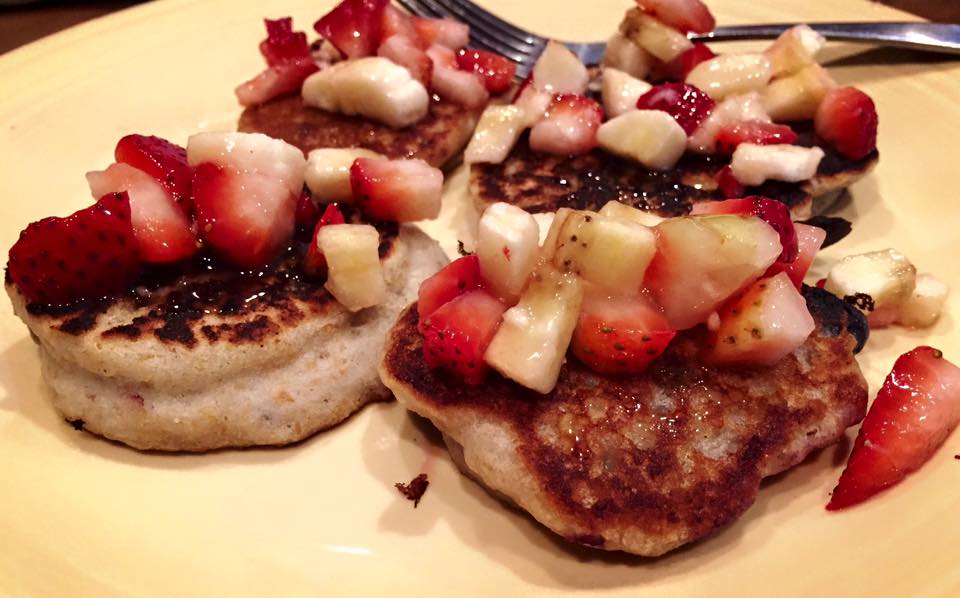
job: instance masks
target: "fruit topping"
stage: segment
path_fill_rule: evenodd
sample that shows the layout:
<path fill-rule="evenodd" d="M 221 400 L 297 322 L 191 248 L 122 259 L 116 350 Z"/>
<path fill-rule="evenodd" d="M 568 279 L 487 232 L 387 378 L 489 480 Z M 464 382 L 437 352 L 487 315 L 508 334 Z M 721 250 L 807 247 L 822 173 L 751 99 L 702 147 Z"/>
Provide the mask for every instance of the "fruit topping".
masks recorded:
<path fill-rule="evenodd" d="M 465 47 L 469 42 L 469 25 L 448 18 L 438 19 L 419 17 L 413 17 L 413 24 L 420 38 L 423 47 L 428 47 L 437 44 L 444 46 L 450 49 L 455 50 Z"/>
<path fill-rule="evenodd" d="M 321 214 L 318 206 L 312 197 L 309 189 L 305 188 L 298 199 L 295 214 L 295 226 L 298 233 L 310 233 L 314 228 Z"/>
<path fill-rule="evenodd" d="M 480 217 L 477 232 L 477 253 L 482 276 L 492 293 L 512 302 L 518 298 L 526 285 L 539 257 L 539 228 L 533 217 L 523 210 L 508 203 L 495 203 L 486 209 Z"/>
<path fill-rule="evenodd" d="M 589 80 L 589 75 L 586 67 L 572 51 L 561 43 L 552 40 L 547 42 L 546 46 L 534 65 L 532 72 L 533 80 L 533 86 L 541 90 L 561 94 L 582 94 L 586 91 Z"/>
<path fill-rule="evenodd" d="M 758 145 L 766 145 L 795 144 L 798 135 L 787 125 L 754 121 L 756 122 L 739 122 L 727 125 L 721 126 L 716 135 L 716 152 L 722 154 L 729 155 L 733 154 L 737 146 L 743 143 L 750 143 Z"/>
<path fill-rule="evenodd" d="M 763 106 L 759 95 L 756 91 L 741 95 L 731 96 L 716 104 L 710 114 L 690 136 L 688 143 L 688 149 L 700 153 L 711 154 L 716 151 L 716 136 L 721 128 L 744 122 L 772 122 Z"/>
<path fill-rule="evenodd" d="M 733 154 L 730 165 L 733 175 L 742 183 L 749 186 L 757 186 L 770 179 L 791 182 L 800 182 L 810 179 L 816 174 L 818 166 L 824 155 L 823 149 L 816 147 L 809 148 L 792 145 L 759 145 L 752 143 L 740 143 Z"/>
<path fill-rule="evenodd" d="M 901 253 L 893 249 L 848 256 L 840 260 L 828 273 L 825 289 L 842 298 L 865 294 L 871 298 L 873 309 L 867 314 L 870 324 L 877 327 L 887 325 L 896 320 L 901 305 L 909 299 L 915 290 L 917 278 L 917 268 Z"/>
<path fill-rule="evenodd" d="M 641 80 L 649 74 L 653 60 L 652 56 L 635 42 L 618 32 L 608 40 L 602 61 L 604 72 L 609 68 L 616 69 L 637 79 Z"/>
<path fill-rule="evenodd" d="M 661 61 L 666 63 L 671 61 L 694 46 L 684 33 L 639 10 L 632 10 L 627 13 L 621 28 L 622 34 Z"/>
<path fill-rule="evenodd" d="M 696 66 L 717 56 L 709 47 L 702 43 L 694 43 L 692 47 L 682 53 L 662 67 L 662 75 L 668 79 L 678 81 L 683 81 Z"/>
<path fill-rule="evenodd" d="M 159 137 L 131 134 L 119 139 L 115 149 L 115 160 L 119 163 L 125 163 L 150 175 L 166 188 L 176 202 L 186 211 L 190 209 L 189 201 L 191 193 L 190 187 L 192 176 L 192 172 L 187 160 L 186 149 Z"/>
<path fill-rule="evenodd" d="M 387 290 L 383 275 L 379 254 L 380 237 L 374 226 L 363 224 L 331 224 L 319 227 L 314 243 L 327 262 L 327 280 L 324 286 L 338 302 L 350 311 L 355 311 L 380 304 L 386 299 Z"/>
<path fill-rule="evenodd" d="M 322 228 L 329 225 L 344 224 L 345 220 L 343 215 L 336 204 L 330 204 L 326 206 L 322 215 L 316 223 L 310 244 L 305 255 L 303 267 L 306 273 L 313 276 L 325 276 L 327 272 L 327 264 L 326 259 L 320 248 L 318 241 L 318 234 Z"/>
<path fill-rule="evenodd" d="M 456 297 L 443 305 L 418 324 L 423 334 L 423 356 L 429 367 L 448 370 L 469 385 L 481 384 L 489 368 L 484 360 L 484 355 L 499 327 L 506 306 L 484 290 L 472 290 Z"/>
<path fill-rule="evenodd" d="M 433 62 L 434 67 L 432 73 L 431 86 L 434 91 L 443 98 L 469 108 L 477 108 L 484 105 L 489 99 L 489 93 L 485 86 L 484 81 L 478 73 L 461 70 L 457 64 L 456 53 L 451 49 L 441 44 L 434 44 L 427 49 L 427 54 Z"/>
<path fill-rule="evenodd" d="M 480 75 L 487 90 L 492 94 L 500 94 L 508 90 L 512 84 L 516 71 L 516 64 L 504 57 L 492 52 L 476 49 L 461 48 L 457 54 L 457 63 L 460 69 Z"/>
<path fill-rule="evenodd" d="M 817 253 L 822 246 L 826 237 L 826 232 L 820 228 L 800 223 L 794 223 L 794 228 L 796 232 L 797 248 L 797 258 L 788 264 L 778 260 L 768 271 L 764 276 L 772 276 L 779 272 L 784 271 L 798 289 L 802 288 L 803 281 Z"/>
<path fill-rule="evenodd" d="M 476 255 L 468 255 L 455 260 L 422 282 L 419 288 L 417 306 L 421 329 L 426 318 L 443 305 L 464 293 L 482 288 L 483 284 L 481 277 L 479 259 Z"/>
<path fill-rule="evenodd" d="M 896 322 L 906 327 L 921 328 L 931 326 L 939 318 L 949 291 L 947 285 L 930 274 L 919 274 L 916 279 L 916 284 L 914 290 L 909 297 L 901 304 Z"/>
<path fill-rule="evenodd" d="M 221 166 L 229 166 L 240 172 L 260 174 L 277 180 L 286 185 L 295 203 L 303 188 L 306 161 L 301 150 L 287 142 L 257 133 L 238 133 L 206 132 L 193 135 L 188 139 L 187 154 L 189 165 L 195 166 L 201 163 L 209 162 Z"/>
<path fill-rule="evenodd" d="M 354 203 L 372 219 L 406 222 L 435 218 L 439 215 L 443 184 L 443 173 L 420 159 L 388 160 L 358 158 L 350 168 L 350 179 Z"/>
<path fill-rule="evenodd" d="M 795 226 L 791 219 L 789 208 L 782 202 L 759 196 L 751 196 L 740 199 L 730 199 L 722 201 L 702 202 L 694 206 L 691 215 L 703 215 L 736 214 L 757 216 L 765 222 L 778 233 L 782 251 L 777 261 L 786 264 L 791 263 L 797 258 L 798 250 L 798 241 Z"/>
<path fill-rule="evenodd" d="M 411 39 L 419 46 L 425 48 L 428 44 L 423 44 L 420 39 L 412 17 L 392 5 L 388 3 L 383 12 L 382 29 L 382 39 L 386 40 L 393 36 L 398 35 Z"/>
<path fill-rule="evenodd" d="M 361 158 L 369 158 L 373 159 L 384 158 L 380 154 L 363 148 L 319 148 L 311 151 L 308 155 L 307 163 L 304 173 L 304 181 L 316 199 L 320 203 L 343 202 L 351 202 L 353 197 L 350 179 L 350 169 L 356 159 Z"/>
<path fill-rule="evenodd" d="M 801 24 L 788 29 L 777 38 L 765 52 L 771 62 L 774 78 L 792 74 L 810 65 L 815 63 L 815 56 L 826 43 L 826 39 L 807 25 Z"/>
<path fill-rule="evenodd" d="M 637 102 L 636 107 L 642 110 L 661 110 L 671 115 L 689 136 L 709 115 L 715 105 L 714 99 L 692 85 L 684 83 L 666 83 L 654 87 L 639 97 Z"/>
<path fill-rule="evenodd" d="M 268 37 L 260 43 L 259 48 L 261 53 L 269 66 L 276 66 L 290 62 L 300 58 L 311 56 L 306 34 L 302 32 L 294 32 L 292 26 L 292 17 L 284 17 L 276 20 L 264 19 Z"/>
<path fill-rule="evenodd" d="M 928 461 L 960 422 L 960 368 L 945 359 L 939 350 L 922 345 L 898 358 L 864 419 L 846 466 L 826 508 L 832 512 L 857 504 L 894 485 Z"/>
<path fill-rule="evenodd" d="M 650 84 L 613 67 L 604 67 L 602 75 L 602 97 L 604 110 L 610 119 L 635 109 L 639 98 L 651 89 Z"/>
<path fill-rule="evenodd" d="M 614 154 L 637 161 L 651 169 L 665 170 L 674 166 L 683 154 L 687 144 L 687 136 L 684 130 L 671 115 L 659 110 L 634 110 L 609 120 L 601 125 L 597 131 L 597 141 L 602 148 Z"/>
<path fill-rule="evenodd" d="M 48 217 L 28 225 L 10 250 L 7 271 L 12 281 L 28 301 L 61 304 L 81 299 L 102 297 L 121 292 L 129 288 L 139 275 L 141 264 L 137 241 L 131 223 L 129 203 L 126 192 L 105 195 L 95 204 L 64 218 Z"/>
<path fill-rule="evenodd" d="M 717 188 L 724 197 L 729 198 L 737 198 L 742 197 L 745 193 L 746 188 L 733 174 L 729 164 L 720 169 L 715 176 L 717 184 Z"/>
<path fill-rule="evenodd" d="M 864 158 L 876 148 L 878 118 L 874 103 L 868 95 L 853 87 L 834 88 L 825 95 L 816 112 L 815 119 L 815 128 L 818 135 L 832 145 L 842 154 L 853 161 Z"/>
<path fill-rule="evenodd" d="M 764 106 L 771 118 L 777 121 L 796 121 L 813 119 L 821 102 L 828 91 L 837 85 L 824 68 L 817 64 L 812 64 L 792 74 L 772 81 L 763 92 L 762 99 Z"/>
<path fill-rule="evenodd" d="M 690 71 L 685 80 L 705 92 L 718 101 L 730 96 L 764 89 L 771 78 L 772 71 L 769 59 L 764 54 L 754 53 L 724 54 L 700 63 Z"/>
<path fill-rule="evenodd" d="M 430 85 L 433 71 L 433 62 L 422 48 L 417 44 L 417 39 L 398 34 L 386 38 L 377 49 L 377 55 L 386 58 L 407 69 L 412 78 L 416 80 L 425 87 Z"/>
<path fill-rule="evenodd" d="M 637 4 L 647 13 L 655 17 L 664 23 L 684 33 L 692 32 L 705 33 L 712 31 L 716 24 L 713 16 L 705 4 L 700 0 L 637 0 Z"/>
<path fill-rule="evenodd" d="M 528 124 L 529 118 L 525 110 L 517 105 L 489 105 L 485 109 L 480 118 L 469 143 L 464 152 L 464 161 L 468 163 L 486 162 L 491 163 L 499 163 L 505 160 Z"/>
<path fill-rule="evenodd" d="M 311 74 L 317 71 L 318 67 L 312 57 L 301 57 L 266 69 L 253 78 L 239 85 L 234 91 L 241 106 L 247 107 L 261 104 L 271 99 L 300 91 L 303 81 Z"/>
<path fill-rule="evenodd" d="M 647 298 L 639 295 L 623 296 L 608 296 L 602 293 L 589 292 L 585 295 L 577 324 L 571 340 L 571 351 L 581 361 L 595 371 L 610 374 L 637 374 L 645 370 L 666 348 L 676 334 L 669 326 L 657 307 Z"/>
<path fill-rule="evenodd" d="M 383 30 L 384 13 L 390 0 L 342 0 L 339 4 L 315 23 L 314 28 L 318 33 L 335 45 L 338 50 L 348 58 L 358 58 L 373 55 L 380 43 Z"/>
<path fill-rule="evenodd" d="M 586 153 L 597 146 L 597 131 L 603 120 L 603 110 L 597 102 L 584 96 L 564 93 L 556 95 L 548 107 L 542 119 L 532 127 L 529 140 L 531 148 L 537 151 L 565 155 Z"/>
<path fill-rule="evenodd" d="M 666 219 L 654 213 L 645 211 L 622 203 L 616 200 L 610 200 L 597 212 L 602 216 L 633 222 L 648 227 L 654 227 Z"/>
<path fill-rule="evenodd" d="M 554 99 L 555 95 L 537 88 L 532 85 L 521 85 L 521 89 L 518 92 L 517 96 L 514 100 L 513 105 L 523 111 L 525 126 L 531 126 L 542 119 L 548 107 Z"/>

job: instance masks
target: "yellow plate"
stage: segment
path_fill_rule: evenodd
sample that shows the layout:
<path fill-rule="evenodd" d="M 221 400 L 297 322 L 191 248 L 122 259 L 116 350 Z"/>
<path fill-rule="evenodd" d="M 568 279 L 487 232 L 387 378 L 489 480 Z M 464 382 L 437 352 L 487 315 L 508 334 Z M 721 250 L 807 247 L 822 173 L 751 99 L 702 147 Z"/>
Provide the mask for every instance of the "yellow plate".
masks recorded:
<path fill-rule="evenodd" d="M 959 433 L 953 435 L 924 469 L 881 497 L 838 515 L 823 510 L 848 449 L 830 449 L 764 485 L 757 502 L 742 519 L 703 543 L 654 561 L 568 548 L 525 516 L 508 509 L 458 474 L 433 435 L 394 404 L 375 404 L 336 429 L 286 450 L 227 451 L 204 455 L 147 455 L 71 430 L 46 403 L 33 344 L 24 326 L 3 308 L 0 323 L 0 594 L 54 596 L 310 595 L 394 593 L 424 595 L 551 595 L 568 590 L 627 595 L 957 595 L 960 575 L 954 559 L 960 542 Z M 231 127 L 239 112 L 231 89 L 262 67 L 256 44 L 264 37 L 260 17 L 293 14 L 299 27 L 307 29 L 331 2 L 310 0 L 263 3 L 252 0 L 174 1 L 147 4 L 70 30 L 0 57 L 0 247 L 8 248 L 26 223 L 51 214 L 65 214 L 91 202 L 82 174 L 109 165 L 115 140 L 129 132 L 154 133 L 182 143 L 196 130 Z M 848 59 L 833 71 L 838 80 L 863 87 L 878 103 L 882 159 L 875 173 L 856 185 L 843 214 L 856 222 L 852 236 L 817 259 L 814 276 L 845 253 L 895 246 L 954 287 L 947 314 L 931 331 L 912 332 L 896 329 L 875 333 L 860 360 L 874 392 L 897 355 L 923 342 L 941 347 L 953 361 L 960 361 L 960 345 L 952 334 L 960 295 L 956 145 L 960 137 L 960 63 L 935 61 L 909 53 L 896 63 L 871 64 L 874 53 Z M 630 2 L 623 0 L 513 2 L 488 0 L 485 4 L 514 21 L 569 39 L 600 39 L 611 33 Z M 719 0 L 712 3 L 720 23 L 831 19 L 904 19 L 904 15 L 865 0 L 838 2 Z M 431 486 L 416 511 L 392 486 L 427 470 Z M 442 224 L 430 227 L 450 249 L 458 232 Z M 463 173 L 453 177 L 448 205 L 463 199 Z M 831 56 L 851 56 L 860 49 L 832 45 Z"/>

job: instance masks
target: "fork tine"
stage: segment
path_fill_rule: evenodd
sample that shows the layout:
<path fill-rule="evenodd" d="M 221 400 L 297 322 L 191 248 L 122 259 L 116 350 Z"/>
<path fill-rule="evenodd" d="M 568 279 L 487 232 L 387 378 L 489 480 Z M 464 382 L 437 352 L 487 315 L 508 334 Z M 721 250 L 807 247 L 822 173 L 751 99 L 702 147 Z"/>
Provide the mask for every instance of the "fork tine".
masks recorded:
<path fill-rule="evenodd" d="M 480 24 L 489 32 L 504 36 L 528 46 L 540 47 L 545 43 L 544 39 L 520 28 L 492 14 L 469 0 L 430 0 L 434 3 L 446 9 L 460 20 L 473 26 Z"/>

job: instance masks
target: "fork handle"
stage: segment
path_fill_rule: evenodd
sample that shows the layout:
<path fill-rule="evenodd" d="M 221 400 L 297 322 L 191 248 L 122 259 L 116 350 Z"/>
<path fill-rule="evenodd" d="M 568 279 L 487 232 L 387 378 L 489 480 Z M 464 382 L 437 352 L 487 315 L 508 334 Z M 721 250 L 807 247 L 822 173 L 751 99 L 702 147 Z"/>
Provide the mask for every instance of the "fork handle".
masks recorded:
<path fill-rule="evenodd" d="M 960 54 L 960 25 L 952 24 L 921 22 L 876 22 L 870 23 L 840 22 L 838 23 L 807 23 L 810 27 L 830 40 L 861 42 L 880 42 L 885 45 Z M 760 25 L 726 26 L 717 27 L 713 32 L 690 37 L 695 41 L 724 41 L 746 39 L 773 39 L 795 24 L 766 24 Z"/>

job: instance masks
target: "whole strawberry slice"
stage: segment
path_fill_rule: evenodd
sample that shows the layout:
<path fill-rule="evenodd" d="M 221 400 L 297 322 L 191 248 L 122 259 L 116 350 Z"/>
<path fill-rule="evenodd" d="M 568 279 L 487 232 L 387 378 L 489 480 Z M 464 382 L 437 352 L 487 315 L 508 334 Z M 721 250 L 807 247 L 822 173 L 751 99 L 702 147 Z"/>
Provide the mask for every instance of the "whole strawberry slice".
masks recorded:
<path fill-rule="evenodd" d="M 637 103 L 637 109 L 660 110 L 670 114 L 689 136 L 708 117 L 715 105 L 715 101 L 708 95 L 696 87 L 685 83 L 667 83 L 655 86 L 640 97 Z"/>
<path fill-rule="evenodd" d="M 314 230 L 312 239 L 304 259 L 304 271 L 308 274 L 314 276 L 326 276 L 327 266 L 326 258 L 320 250 L 317 237 L 320 230 L 324 227 L 333 224 L 345 224 L 345 219 L 337 204 L 333 203 L 326 206 L 325 210 L 320 218 L 317 222 Z"/>
<path fill-rule="evenodd" d="M 688 32 L 707 33 L 715 28 L 715 19 L 705 4 L 700 0 L 637 0 L 637 4 L 647 13 L 652 15 L 665 24 L 686 33 Z"/>
<path fill-rule="evenodd" d="M 493 94 L 501 94 L 511 87 L 516 71 L 516 64 L 503 56 L 492 52 L 476 49 L 464 49 L 459 50 L 457 57 L 457 62 L 460 69 L 479 74 L 482 78 L 486 89 Z"/>
<path fill-rule="evenodd" d="M 531 130 L 529 140 L 531 148 L 537 151 L 561 155 L 570 155 L 586 153 L 597 146 L 597 131 L 603 120 L 603 110 L 596 101 L 581 95 L 573 94 L 557 94 L 549 105 L 543 118 L 535 124 Z"/>
<path fill-rule="evenodd" d="M 777 262 L 788 264 L 797 259 L 798 251 L 798 243 L 796 230 L 791 218 L 789 210 L 784 203 L 760 196 L 750 196 L 745 198 L 705 202 L 698 202 L 691 211 L 691 215 L 749 214 L 761 218 L 779 234 L 782 252 Z"/>
<path fill-rule="evenodd" d="M 720 128 L 716 136 L 716 149 L 719 154 L 731 155 L 740 143 L 749 143 L 761 145 L 782 144 L 792 144 L 796 142 L 798 136 L 789 126 L 780 124 L 761 122 L 737 122 Z"/>
<path fill-rule="evenodd" d="M 483 359 L 486 349 L 498 328 L 507 306 L 485 291 L 476 290 L 460 295 L 437 309 L 418 325 L 423 334 L 423 354 L 428 367 L 448 370 L 469 385 L 478 385 L 482 382 L 489 368 Z"/>
<path fill-rule="evenodd" d="M 141 263 L 138 245 L 131 223 L 129 201 L 125 192 L 103 196 L 96 204 L 64 218 L 49 217 L 27 226 L 9 252 L 8 274 L 19 291 L 31 302 L 62 304 L 77 300 L 107 296 L 129 289 L 140 273 Z"/>
<path fill-rule="evenodd" d="M 286 63 L 298 58 L 310 56 L 310 51 L 305 32 L 293 32 L 291 17 L 284 17 L 276 20 L 266 19 L 264 21 L 268 36 L 259 46 L 260 51 L 269 66 L 275 66 Z"/>
<path fill-rule="evenodd" d="M 354 202 L 362 211 L 373 219 L 409 222 L 437 217 L 440 211 L 443 182 L 443 173 L 420 159 L 387 160 L 360 158 L 355 160 L 350 170 L 351 187 Z"/>
<path fill-rule="evenodd" d="M 167 189 L 186 214 L 190 212 L 192 169 L 188 163 L 185 149 L 160 137 L 132 134 L 119 139 L 115 149 L 115 160 L 119 163 L 125 163 L 150 175 Z"/>
<path fill-rule="evenodd" d="M 842 154 L 853 161 L 864 158 L 876 148 L 878 117 L 874 103 L 868 95 L 854 87 L 843 87 L 830 90 L 821 101 L 814 118 L 815 129 L 817 134 L 832 145 Z"/>
<path fill-rule="evenodd" d="M 479 260 L 476 255 L 468 255 L 455 260 L 421 283 L 419 290 L 417 307 L 420 320 L 421 332 L 424 321 L 435 311 L 448 302 L 464 293 L 483 287 L 480 271 Z"/>
<path fill-rule="evenodd" d="M 319 19 L 314 25 L 314 29 L 348 58 L 359 58 L 373 55 L 382 40 L 384 11 L 390 0 L 343 0 L 331 11 Z"/>
<path fill-rule="evenodd" d="M 852 506 L 901 481 L 906 475 L 922 466 L 934 453 L 960 421 L 960 368 L 945 359 L 940 351 L 926 346 L 921 346 L 901 356 L 886 379 L 864 420 L 845 468 L 826 508 L 832 511 Z"/>

